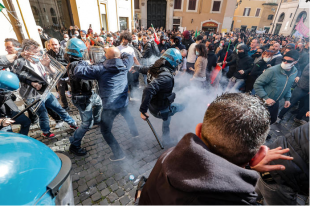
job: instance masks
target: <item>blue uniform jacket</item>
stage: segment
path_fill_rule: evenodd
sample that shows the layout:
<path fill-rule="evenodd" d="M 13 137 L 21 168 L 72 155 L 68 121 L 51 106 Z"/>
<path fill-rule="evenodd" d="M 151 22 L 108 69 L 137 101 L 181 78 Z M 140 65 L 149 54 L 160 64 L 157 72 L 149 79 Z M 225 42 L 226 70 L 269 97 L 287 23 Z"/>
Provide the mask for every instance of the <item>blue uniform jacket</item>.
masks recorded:
<path fill-rule="evenodd" d="M 133 64 L 133 56 L 126 53 L 122 53 L 121 58 L 114 59 L 110 59 L 106 60 L 102 63 L 94 65 L 88 65 L 88 63 L 84 61 L 80 62 L 75 68 L 74 75 L 78 78 L 89 80 L 97 80 L 99 87 L 99 94 L 102 100 L 103 109 L 110 109 L 114 110 L 122 108 L 128 105 L 128 86 L 127 75 L 129 70 Z"/>

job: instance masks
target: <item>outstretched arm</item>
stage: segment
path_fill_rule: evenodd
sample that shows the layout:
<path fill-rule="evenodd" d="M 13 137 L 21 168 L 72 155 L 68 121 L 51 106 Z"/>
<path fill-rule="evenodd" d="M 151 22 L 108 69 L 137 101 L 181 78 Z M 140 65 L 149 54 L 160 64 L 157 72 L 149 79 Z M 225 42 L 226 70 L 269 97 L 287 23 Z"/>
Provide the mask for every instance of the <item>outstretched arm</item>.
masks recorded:
<path fill-rule="evenodd" d="M 85 61 L 80 61 L 76 67 L 75 67 L 74 71 L 74 75 L 78 78 L 88 80 L 93 80 L 97 79 L 100 75 L 100 71 L 104 68 L 102 68 L 102 64 L 94 65 L 90 65 Z"/>

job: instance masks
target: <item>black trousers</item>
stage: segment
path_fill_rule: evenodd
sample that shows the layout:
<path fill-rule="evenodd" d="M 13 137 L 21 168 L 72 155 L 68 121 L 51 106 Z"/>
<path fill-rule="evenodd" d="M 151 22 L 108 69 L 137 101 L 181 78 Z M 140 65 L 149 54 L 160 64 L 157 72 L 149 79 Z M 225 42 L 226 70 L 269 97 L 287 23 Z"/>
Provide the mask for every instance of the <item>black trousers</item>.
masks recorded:
<path fill-rule="evenodd" d="M 276 122 L 278 116 L 279 106 L 279 102 L 277 101 L 274 105 L 270 106 L 268 106 L 268 110 L 270 114 L 270 120 L 271 120 L 270 124 L 272 124 Z"/>
<path fill-rule="evenodd" d="M 57 84 L 57 87 L 61 102 L 62 102 L 62 106 L 63 108 L 67 108 L 68 106 L 68 104 L 67 99 L 65 94 L 67 86 L 67 82 L 65 80 L 61 80 L 61 78 Z"/>

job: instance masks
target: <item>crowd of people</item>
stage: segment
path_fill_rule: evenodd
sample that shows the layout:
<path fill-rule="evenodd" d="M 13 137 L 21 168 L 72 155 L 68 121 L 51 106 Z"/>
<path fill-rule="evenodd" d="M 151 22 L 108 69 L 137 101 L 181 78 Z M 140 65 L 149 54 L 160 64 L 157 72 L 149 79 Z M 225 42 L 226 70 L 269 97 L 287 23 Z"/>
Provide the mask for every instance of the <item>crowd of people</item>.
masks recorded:
<path fill-rule="evenodd" d="M 86 132 L 94 125 L 99 125 L 104 139 L 112 150 L 111 161 L 120 161 L 125 159 L 125 155 L 111 131 L 115 116 L 121 113 L 129 126 L 132 137 L 140 136 L 132 115 L 127 107 L 129 101 L 136 101 L 138 97 L 133 94 L 136 89 L 143 89 L 140 108 L 141 118 L 145 121 L 149 116 L 148 111 L 155 117 L 163 120 L 162 127 L 162 140 L 166 146 L 172 143 L 169 126 L 173 115 L 187 108 L 183 105 L 174 103 L 176 96 L 174 92 L 174 76 L 184 76 L 185 85 L 193 85 L 201 90 L 219 89 L 225 92 L 209 105 L 202 124 L 198 125 L 195 134 L 187 134 L 172 148 L 165 152 L 159 159 L 146 183 L 139 184 L 137 198 L 140 204 L 253 204 L 258 201 L 257 194 L 268 204 L 292 204 L 305 203 L 309 195 L 308 187 L 309 175 L 308 157 L 309 153 L 309 125 L 306 120 L 309 115 L 309 39 L 288 36 L 245 32 L 216 33 L 200 31 L 172 31 L 161 28 L 141 30 L 110 32 L 103 29 L 98 33 L 94 32 L 91 26 L 87 30 L 81 30 L 76 26 L 72 26 L 67 30 L 62 31 L 63 38 L 49 37 L 40 26 L 38 29 L 44 50 L 36 40 L 26 39 L 21 43 L 11 38 L 5 39 L 5 45 L 8 55 L 1 58 L 0 65 L 5 70 L 9 70 L 17 75 L 21 84 L 19 91 L 27 104 L 36 100 L 48 80 L 55 72 L 51 63 L 51 57 L 67 69 L 57 83 L 57 97 L 49 92 L 37 110 L 28 112 L 28 116 L 23 114 L 14 120 L 10 119 L 20 111 L 14 103 L 16 97 L 10 92 L 2 92 L 0 96 L 2 100 L 0 122 L 1 130 L 11 132 L 11 124 L 21 124 L 20 134 L 28 135 L 30 124 L 38 121 L 44 137 L 51 138 L 55 136 L 51 130 L 49 122 L 49 116 L 56 120 L 58 129 L 66 121 L 75 132 L 70 139 L 71 144 L 69 150 L 76 155 L 82 156 L 88 153 L 82 146 L 82 140 Z M 298 109 L 291 112 L 296 114 L 294 121 L 303 126 L 299 127 L 288 136 L 279 138 L 268 150 L 262 145 L 269 136 L 270 125 L 282 121 L 289 110 L 298 105 Z M 68 113 L 70 109 L 67 98 L 72 98 L 72 102 L 79 111 L 81 118 L 80 126 Z M 101 59 L 93 59 L 93 47 L 102 47 Z M 285 101 L 283 108 L 279 108 L 281 99 Z M 259 172 L 260 178 L 251 169 Z M 282 154 L 292 152 L 287 156 Z"/>

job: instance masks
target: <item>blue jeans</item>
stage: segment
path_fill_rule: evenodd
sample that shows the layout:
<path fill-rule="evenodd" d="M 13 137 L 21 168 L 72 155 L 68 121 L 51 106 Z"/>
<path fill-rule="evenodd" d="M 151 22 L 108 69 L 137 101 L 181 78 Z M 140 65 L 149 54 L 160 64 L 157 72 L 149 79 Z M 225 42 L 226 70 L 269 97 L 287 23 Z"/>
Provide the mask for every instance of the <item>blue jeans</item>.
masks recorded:
<path fill-rule="evenodd" d="M 87 102 L 82 102 L 75 98 L 75 96 L 72 97 L 72 101 L 79 111 L 81 117 L 82 123 L 74 133 L 69 139 L 72 145 L 77 146 L 75 147 L 80 147 L 82 139 L 87 131 L 92 128 L 93 124 L 99 124 L 101 119 L 101 114 L 102 102 L 98 94 L 94 93 L 88 100 Z"/>
<path fill-rule="evenodd" d="M 232 81 L 232 77 L 229 81 L 228 85 L 226 89 L 226 91 L 232 91 L 236 90 L 238 91 L 241 87 L 245 85 L 245 80 L 243 79 L 236 79 L 236 81 L 234 82 Z"/>
<path fill-rule="evenodd" d="M 50 108 L 51 109 L 57 113 L 61 118 L 62 119 L 70 125 L 74 125 L 75 124 L 75 120 L 67 113 L 65 109 L 62 108 L 55 96 L 50 93 L 47 96 L 46 100 L 41 105 L 36 112 L 39 117 L 39 123 L 40 127 L 43 132 L 44 133 L 48 133 L 50 132 L 49 119 L 48 113 L 46 107 Z"/>
<path fill-rule="evenodd" d="M 102 134 L 105 140 L 108 144 L 110 147 L 112 151 L 116 156 L 123 155 L 123 152 L 114 136 L 111 131 L 112 129 L 113 122 L 116 116 L 120 113 L 125 119 L 127 123 L 130 130 L 131 136 L 135 136 L 139 135 L 133 117 L 132 117 L 130 112 L 127 108 L 127 105 L 126 107 L 115 110 L 107 109 L 103 109 L 101 115 L 101 123 L 100 125 Z"/>
<path fill-rule="evenodd" d="M 301 205 L 305 205 L 307 198 L 295 192 L 289 187 L 285 185 L 281 185 L 276 183 L 268 183 L 261 179 L 263 178 L 259 178 L 256 185 L 255 191 L 258 195 L 258 198 L 264 197 L 264 203 L 268 205 L 294 205 L 298 204 Z"/>
<path fill-rule="evenodd" d="M 295 106 L 298 102 L 300 100 L 304 97 L 308 95 L 308 92 L 304 90 L 303 90 L 297 86 L 293 91 L 292 94 L 290 101 L 291 105 L 287 108 L 283 108 L 280 112 L 278 117 L 282 119 L 286 113 L 290 109 Z"/>
<path fill-rule="evenodd" d="M 183 110 L 184 110 L 185 106 L 181 104 L 173 103 L 172 103 L 169 108 L 166 109 L 168 110 L 163 112 L 168 112 L 168 118 L 167 120 L 163 120 L 162 129 L 162 133 L 163 139 L 171 138 L 170 137 L 170 127 L 171 115 L 172 117 L 175 113 L 180 112 Z M 155 117 L 158 118 L 163 119 L 162 111 L 156 112 L 158 113 L 152 112 L 150 109 L 150 113 Z"/>

